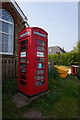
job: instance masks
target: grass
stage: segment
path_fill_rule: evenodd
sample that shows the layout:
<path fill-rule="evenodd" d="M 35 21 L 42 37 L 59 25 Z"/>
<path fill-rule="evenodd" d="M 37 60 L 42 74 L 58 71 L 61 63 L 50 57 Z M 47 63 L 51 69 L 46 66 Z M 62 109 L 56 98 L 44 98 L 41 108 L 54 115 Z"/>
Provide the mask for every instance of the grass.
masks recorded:
<path fill-rule="evenodd" d="M 18 118 L 22 117 L 19 111 L 16 106 L 12 101 L 12 97 L 16 92 L 17 94 L 17 80 L 3 80 L 2 83 L 2 116 L 3 120 L 5 118 Z"/>
<path fill-rule="evenodd" d="M 3 80 L 3 104 L 2 102 L 3 106 L 3 119 L 6 118 L 23 118 L 23 113 L 24 113 L 30 109 L 34 108 L 38 108 L 42 113 L 45 118 L 51 118 L 55 117 L 60 118 L 60 117 L 67 118 L 77 118 L 78 116 L 78 81 L 74 76 L 68 75 L 69 76 L 65 79 L 62 79 L 58 77 L 55 79 L 51 77 L 48 78 L 48 85 L 49 93 L 46 95 L 42 97 L 35 99 L 30 105 L 26 106 L 26 105 L 20 109 L 18 109 L 14 103 L 12 101 L 12 97 L 16 92 L 17 94 L 17 80 Z"/>

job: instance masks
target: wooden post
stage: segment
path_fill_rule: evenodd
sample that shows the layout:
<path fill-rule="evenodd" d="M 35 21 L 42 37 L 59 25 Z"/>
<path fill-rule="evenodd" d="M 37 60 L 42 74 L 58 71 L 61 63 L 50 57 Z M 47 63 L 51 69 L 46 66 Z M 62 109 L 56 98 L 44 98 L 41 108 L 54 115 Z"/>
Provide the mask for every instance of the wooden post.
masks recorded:
<path fill-rule="evenodd" d="M 54 66 L 54 62 L 55 61 L 51 60 L 51 70 L 53 70 Z"/>
<path fill-rule="evenodd" d="M 60 51 L 56 52 L 58 55 L 58 66 L 60 66 Z"/>

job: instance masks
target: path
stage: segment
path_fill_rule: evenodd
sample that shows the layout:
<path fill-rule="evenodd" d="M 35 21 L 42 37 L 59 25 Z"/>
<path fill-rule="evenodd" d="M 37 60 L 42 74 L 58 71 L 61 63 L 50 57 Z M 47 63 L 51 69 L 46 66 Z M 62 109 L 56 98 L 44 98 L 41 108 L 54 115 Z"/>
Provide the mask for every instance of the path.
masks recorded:
<path fill-rule="evenodd" d="M 42 114 L 39 110 L 40 109 L 34 108 L 30 108 L 32 109 L 28 109 L 30 110 L 23 114 L 24 119 L 25 118 L 44 118 Z"/>

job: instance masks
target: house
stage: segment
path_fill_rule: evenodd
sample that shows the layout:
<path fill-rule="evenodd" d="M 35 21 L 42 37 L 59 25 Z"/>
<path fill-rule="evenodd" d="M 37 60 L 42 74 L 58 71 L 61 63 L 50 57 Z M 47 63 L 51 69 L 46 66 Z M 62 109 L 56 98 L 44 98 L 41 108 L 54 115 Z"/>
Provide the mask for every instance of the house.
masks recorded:
<path fill-rule="evenodd" d="M 48 55 L 51 55 L 55 54 L 60 51 L 60 53 L 66 53 L 66 51 L 58 46 L 51 46 L 53 47 L 48 47 Z"/>
<path fill-rule="evenodd" d="M 68 52 L 73 52 L 73 50 L 72 50 Z"/>
<path fill-rule="evenodd" d="M 2 60 L 0 64 L 2 63 L 2 71 L 3 75 L 2 73 L 3 78 L 6 78 L 13 77 L 17 76 L 17 58 L 16 60 L 18 53 L 18 39 L 19 33 L 23 28 L 28 27 L 29 27 L 29 24 L 27 22 L 28 19 L 27 18 L 19 6 L 15 1 L 16 0 L 7 0 L 4 2 L 0 2 L 0 55 L 2 56 Z"/>

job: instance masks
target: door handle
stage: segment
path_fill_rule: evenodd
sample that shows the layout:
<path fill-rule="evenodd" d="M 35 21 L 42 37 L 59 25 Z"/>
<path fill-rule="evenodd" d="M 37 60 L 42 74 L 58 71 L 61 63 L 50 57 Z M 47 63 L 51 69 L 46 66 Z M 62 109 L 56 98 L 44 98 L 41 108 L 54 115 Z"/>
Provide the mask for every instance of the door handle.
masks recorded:
<path fill-rule="evenodd" d="M 27 61 L 27 64 L 29 64 L 29 61 Z"/>

